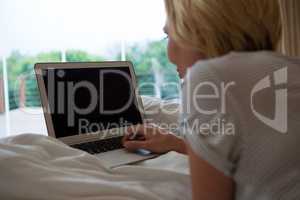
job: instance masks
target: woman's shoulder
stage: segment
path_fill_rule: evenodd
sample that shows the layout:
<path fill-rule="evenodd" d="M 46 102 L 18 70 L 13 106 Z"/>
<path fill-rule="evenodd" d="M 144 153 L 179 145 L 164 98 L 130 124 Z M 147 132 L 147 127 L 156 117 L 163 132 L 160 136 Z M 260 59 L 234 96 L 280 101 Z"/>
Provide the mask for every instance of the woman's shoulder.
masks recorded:
<path fill-rule="evenodd" d="M 300 66 L 300 58 L 289 57 L 276 52 L 268 51 L 259 51 L 257 52 L 232 52 L 226 55 L 219 57 L 211 59 L 197 61 L 189 70 L 189 74 L 193 80 L 193 78 L 199 80 L 199 76 L 203 77 L 212 77 L 219 81 L 234 81 L 239 83 L 242 85 L 248 82 L 252 84 L 264 77 L 288 66 L 290 72 L 296 71 L 299 72 Z"/>
<path fill-rule="evenodd" d="M 288 61 L 300 61 L 300 58 L 295 57 L 291 57 L 283 54 L 279 52 L 273 51 L 233 51 L 229 53 L 222 56 L 217 57 L 205 60 L 203 60 L 207 62 L 211 62 L 230 61 L 234 61 L 252 58 L 254 60 L 267 58 L 276 59 L 284 59 Z M 199 61 L 195 64 L 201 64 L 203 61 Z"/>
<path fill-rule="evenodd" d="M 287 56 L 277 52 L 269 51 L 259 51 L 255 52 L 231 52 L 223 56 L 218 57 L 204 60 L 200 60 L 193 65 L 192 68 L 194 70 L 198 70 L 200 65 L 203 69 L 203 66 L 213 66 L 221 68 L 221 67 L 225 67 L 231 65 L 238 65 L 242 67 L 244 65 L 250 65 L 265 64 L 263 63 L 270 64 L 275 64 L 279 62 L 281 63 L 284 62 L 289 63 L 300 64 L 300 58 L 292 57 Z"/>
<path fill-rule="evenodd" d="M 288 57 L 277 53 L 264 51 L 265 52 L 235 53 L 231 53 L 222 57 L 197 62 L 187 73 L 186 82 L 186 86 L 182 89 L 190 91 L 202 92 L 202 94 L 215 94 L 211 98 L 220 97 L 221 100 L 225 99 L 225 102 L 234 104 L 235 113 L 246 122 L 249 118 L 256 120 L 252 115 L 253 110 L 263 111 L 272 117 L 272 106 L 276 105 L 277 101 L 274 97 L 274 93 L 279 86 L 282 89 L 287 89 L 288 94 L 289 108 L 293 108 L 292 113 L 297 110 L 299 116 L 298 103 L 300 99 L 298 87 L 300 87 L 300 59 Z M 218 101 L 222 103 L 223 101 Z"/>

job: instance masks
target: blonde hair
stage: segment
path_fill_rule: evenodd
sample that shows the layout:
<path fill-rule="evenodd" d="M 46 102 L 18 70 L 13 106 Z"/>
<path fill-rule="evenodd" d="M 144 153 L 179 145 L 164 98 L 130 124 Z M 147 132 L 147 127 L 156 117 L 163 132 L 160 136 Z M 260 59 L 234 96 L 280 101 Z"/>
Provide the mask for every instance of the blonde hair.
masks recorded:
<path fill-rule="evenodd" d="M 279 3 L 275 0 L 165 0 L 168 22 L 168 27 L 169 33 L 178 45 L 196 49 L 207 57 L 217 57 L 228 53 L 231 51 L 247 51 L 274 50 L 278 47 L 281 36 L 281 24 Z"/>
<path fill-rule="evenodd" d="M 289 56 L 300 57 L 300 1 L 298 0 L 279 0 L 280 5 L 281 9 L 282 19 L 282 49 L 282 53 Z"/>

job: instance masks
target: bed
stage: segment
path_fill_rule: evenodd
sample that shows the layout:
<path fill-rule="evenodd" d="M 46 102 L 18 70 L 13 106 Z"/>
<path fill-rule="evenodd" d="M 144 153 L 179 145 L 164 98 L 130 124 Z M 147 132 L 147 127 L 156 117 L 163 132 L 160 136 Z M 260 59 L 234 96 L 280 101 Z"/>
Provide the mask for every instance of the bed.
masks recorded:
<path fill-rule="evenodd" d="M 47 199 L 55 200 L 58 199 L 117 200 L 180 200 L 191 199 L 190 183 L 187 157 L 175 152 L 171 152 L 154 159 L 145 161 L 134 165 L 129 165 L 120 167 L 110 170 L 104 167 L 99 159 L 82 151 L 70 148 L 59 141 L 49 137 L 31 134 L 25 134 L 0 140 L 0 175 L 1 179 L 0 186 L 0 199 L 36 199 L 40 200 Z M 174 101 L 161 102 L 157 99 L 144 97 L 143 102 L 146 111 L 157 111 L 146 113 L 146 118 L 154 123 L 177 123 L 178 117 L 178 102 Z M 162 108 L 175 112 L 160 112 Z"/>

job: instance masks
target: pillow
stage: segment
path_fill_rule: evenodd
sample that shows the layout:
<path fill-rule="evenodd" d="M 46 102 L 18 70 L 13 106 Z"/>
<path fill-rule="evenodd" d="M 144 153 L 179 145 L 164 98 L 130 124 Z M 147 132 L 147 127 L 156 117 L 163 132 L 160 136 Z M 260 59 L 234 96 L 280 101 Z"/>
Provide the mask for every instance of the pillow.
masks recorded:
<path fill-rule="evenodd" d="M 162 100 L 158 98 L 146 96 L 142 96 L 142 100 L 144 108 L 145 113 L 144 114 L 145 118 L 145 122 L 150 123 L 156 124 L 157 125 L 164 129 L 166 129 L 174 133 L 175 134 L 179 135 L 179 123 L 180 107 L 180 103 L 179 99 L 169 100 Z"/>

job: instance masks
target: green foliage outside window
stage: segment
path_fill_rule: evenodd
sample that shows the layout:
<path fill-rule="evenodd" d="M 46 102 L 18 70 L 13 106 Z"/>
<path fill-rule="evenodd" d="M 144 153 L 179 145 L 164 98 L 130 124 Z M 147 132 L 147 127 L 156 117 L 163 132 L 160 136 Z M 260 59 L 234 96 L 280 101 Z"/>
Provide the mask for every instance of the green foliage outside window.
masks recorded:
<path fill-rule="evenodd" d="M 135 44 L 126 49 L 127 53 L 126 58 L 134 64 L 137 77 L 141 93 L 143 95 L 157 96 L 157 91 L 160 91 L 160 97 L 164 99 L 174 98 L 178 98 L 178 89 L 175 85 L 179 83 L 179 79 L 174 65 L 169 63 L 166 53 L 166 41 L 156 41 L 143 45 Z M 32 56 L 24 55 L 17 51 L 13 51 L 7 59 L 10 103 L 10 109 L 16 109 L 19 105 L 19 91 L 21 79 L 25 79 L 26 93 L 26 106 L 31 107 L 35 107 L 40 106 L 40 102 L 37 85 L 33 69 L 35 63 L 40 62 L 60 62 L 62 59 L 62 53 L 58 51 L 54 51 L 42 53 Z M 65 53 L 66 61 L 72 62 L 87 61 L 99 61 L 108 60 L 104 57 L 92 54 L 91 54 L 81 50 L 67 50 Z M 159 80 L 165 83 L 160 85 L 158 89 L 155 85 Z M 120 54 L 115 56 L 115 60 L 120 60 Z"/>
<path fill-rule="evenodd" d="M 98 61 L 104 61 L 105 59 L 103 57 L 95 55 L 93 55 L 81 50 L 67 50 L 66 53 L 66 61 L 71 62 L 81 62 Z"/>
<path fill-rule="evenodd" d="M 40 106 L 40 102 L 37 85 L 35 77 L 33 68 L 35 63 L 42 62 L 59 62 L 61 59 L 61 52 L 55 51 L 44 53 L 40 53 L 35 56 L 30 56 L 24 55 L 15 50 L 7 59 L 8 77 L 9 95 L 10 103 L 9 101 L 10 109 L 14 109 L 18 108 L 19 104 L 19 91 L 21 79 L 24 78 L 26 81 L 26 106 Z"/>
<path fill-rule="evenodd" d="M 137 76 L 139 77 L 138 82 L 140 86 L 140 93 L 143 95 L 148 95 L 152 96 L 156 95 L 154 85 L 157 84 L 157 78 L 161 78 L 163 82 L 159 89 L 161 93 L 161 98 L 165 99 L 178 98 L 179 93 L 178 89 L 175 85 L 179 86 L 179 78 L 175 66 L 170 63 L 168 59 L 167 54 L 166 45 L 167 47 L 166 41 L 154 41 L 144 46 L 136 44 L 127 49 L 127 53 L 126 58 L 133 62 Z M 153 75 L 160 75 L 160 77 L 156 77 Z"/>
<path fill-rule="evenodd" d="M 3 67 L 2 62 L 3 62 L 0 58 L 0 77 L 4 76 L 3 75 Z"/>

